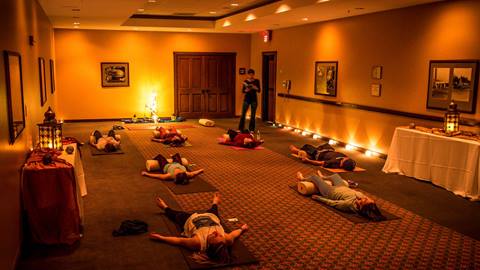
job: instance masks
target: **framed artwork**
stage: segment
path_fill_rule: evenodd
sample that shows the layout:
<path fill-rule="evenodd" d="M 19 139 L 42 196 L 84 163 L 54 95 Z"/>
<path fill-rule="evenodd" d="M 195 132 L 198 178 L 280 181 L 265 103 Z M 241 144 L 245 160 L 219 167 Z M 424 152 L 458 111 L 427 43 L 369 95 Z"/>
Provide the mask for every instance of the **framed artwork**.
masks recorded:
<path fill-rule="evenodd" d="M 51 91 L 52 95 L 55 91 L 55 78 L 54 69 L 55 71 L 54 66 L 54 62 L 51 58 L 49 61 L 50 73 Z"/>
<path fill-rule="evenodd" d="M 478 84 L 478 60 L 430 60 L 428 89 L 427 104 L 427 108 L 432 109 L 436 109 L 447 110 L 449 102 L 454 101 L 457 105 L 459 111 L 469 113 L 475 113 L 476 107 L 476 100 Z"/>
<path fill-rule="evenodd" d="M 381 84 L 376 83 L 372 83 L 374 84 L 371 84 L 371 95 L 376 97 L 380 97 L 381 95 Z"/>
<path fill-rule="evenodd" d="M 45 59 L 41 57 L 40 56 L 38 60 L 39 66 L 39 70 L 40 96 L 41 106 L 42 106 L 46 103 L 47 99 L 46 79 L 45 66 Z"/>
<path fill-rule="evenodd" d="M 102 87 L 129 87 L 129 63 L 125 62 L 102 62 L 101 65 Z"/>
<path fill-rule="evenodd" d="M 8 118 L 9 132 L 9 143 L 13 144 L 20 134 L 21 134 L 25 127 L 24 99 L 23 90 L 23 84 L 22 69 L 21 56 L 18 52 L 4 51 L 5 78 L 6 80 L 6 90 Z"/>
<path fill-rule="evenodd" d="M 383 70 L 382 66 L 373 66 L 372 69 L 372 79 L 374 79 L 378 80 L 382 79 L 382 68 Z"/>
<path fill-rule="evenodd" d="M 314 94 L 317 95 L 336 96 L 337 92 L 337 81 L 338 65 L 337 61 L 328 62 L 318 61 L 315 64 L 315 83 Z"/>

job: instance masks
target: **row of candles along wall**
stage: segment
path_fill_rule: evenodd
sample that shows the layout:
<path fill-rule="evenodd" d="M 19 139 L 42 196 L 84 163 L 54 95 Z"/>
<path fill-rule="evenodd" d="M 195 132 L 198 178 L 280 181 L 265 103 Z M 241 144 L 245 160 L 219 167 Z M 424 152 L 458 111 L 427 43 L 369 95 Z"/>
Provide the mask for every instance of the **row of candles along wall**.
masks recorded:
<path fill-rule="evenodd" d="M 363 152 L 366 156 L 371 157 L 375 156 L 376 157 L 384 157 L 385 155 L 381 153 L 348 143 L 348 144 L 337 141 L 336 140 L 325 137 L 313 132 L 296 128 L 279 123 L 273 123 L 272 127 L 282 128 L 288 131 L 292 131 L 303 136 L 307 137 L 312 136 L 312 138 L 316 140 L 319 139 L 328 139 L 328 143 L 333 146 L 336 145 L 344 145 L 346 150 L 355 150 L 361 152 Z"/>

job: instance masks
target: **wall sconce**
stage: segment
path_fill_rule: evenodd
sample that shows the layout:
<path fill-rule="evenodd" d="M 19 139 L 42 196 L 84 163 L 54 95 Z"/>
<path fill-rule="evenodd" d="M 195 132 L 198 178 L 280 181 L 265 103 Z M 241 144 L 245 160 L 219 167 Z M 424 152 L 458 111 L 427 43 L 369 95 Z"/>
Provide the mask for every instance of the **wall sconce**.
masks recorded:
<path fill-rule="evenodd" d="M 328 143 L 330 144 L 328 145 L 336 145 L 337 143 L 338 142 L 332 139 L 330 139 Z"/>
<path fill-rule="evenodd" d="M 457 104 L 456 104 L 452 101 L 449 105 L 447 112 L 445 113 L 444 122 L 444 129 L 447 134 L 448 134 L 459 131 L 460 114 L 457 109 Z"/>
<path fill-rule="evenodd" d="M 43 123 L 37 124 L 39 131 L 39 144 L 40 148 L 44 149 L 48 148 L 49 149 L 63 150 L 62 137 L 62 123 L 58 123 L 55 118 L 55 114 L 51 108 L 49 107 L 45 114 L 44 113 L 45 118 Z"/>

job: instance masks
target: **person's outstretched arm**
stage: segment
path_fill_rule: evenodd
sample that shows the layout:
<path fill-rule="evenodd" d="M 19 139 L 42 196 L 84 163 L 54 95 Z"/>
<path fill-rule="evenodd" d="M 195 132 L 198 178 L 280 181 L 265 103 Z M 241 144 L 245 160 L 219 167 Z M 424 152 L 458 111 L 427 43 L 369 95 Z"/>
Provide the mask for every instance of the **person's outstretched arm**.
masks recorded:
<path fill-rule="evenodd" d="M 164 236 L 157 233 L 150 233 L 150 238 L 154 240 L 158 240 L 169 244 L 174 245 L 185 247 L 192 250 L 198 250 L 199 248 L 199 242 L 197 239 L 193 238 L 174 237 L 172 236 Z"/>
<path fill-rule="evenodd" d="M 149 173 L 145 171 L 142 171 L 141 175 L 145 176 L 158 179 L 163 180 L 170 180 L 172 179 L 170 174 L 157 174 Z"/>
<path fill-rule="evenodd" d="M 162 143 L 166 140 L 164 139 L 162 139 L 152 138 L 151 141 L 153 141 Z"/>
<path fill-rule="evenodd" d="M 193 178 L 198 175 L 204 172 L 204 169 L 198 169 L 200 170 L 196 170 L 191 172 L 187 172 L 187 175 L 191 178 Z"/>
<path fill-rule="evenodd" d="M 225 237 L 227 245 L 233 245 L 234 242 L 243 232 L 248 230 L 248 226 L 247 224 L 243 224 L 241 227 L 241 228 L 235 230 L 225 235 Z"/>
<path fill-rule="evenodd" d="M 307 158 L 302 158 L 302 161 L 313 165 L 320 166 L 324 166 L 325 162 L 324 161 L 320 161 L 314 160 Z"/>

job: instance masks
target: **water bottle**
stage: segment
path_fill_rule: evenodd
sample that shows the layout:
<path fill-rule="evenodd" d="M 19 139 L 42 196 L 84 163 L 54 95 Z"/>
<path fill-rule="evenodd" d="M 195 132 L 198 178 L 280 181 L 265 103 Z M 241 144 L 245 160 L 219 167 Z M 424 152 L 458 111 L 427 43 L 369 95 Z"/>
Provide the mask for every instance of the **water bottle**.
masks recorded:
<path fill-rule="evenodd" d="M 256 140 L 261 140 L 260 130 L 258 128 L 256 136 Z"/>

